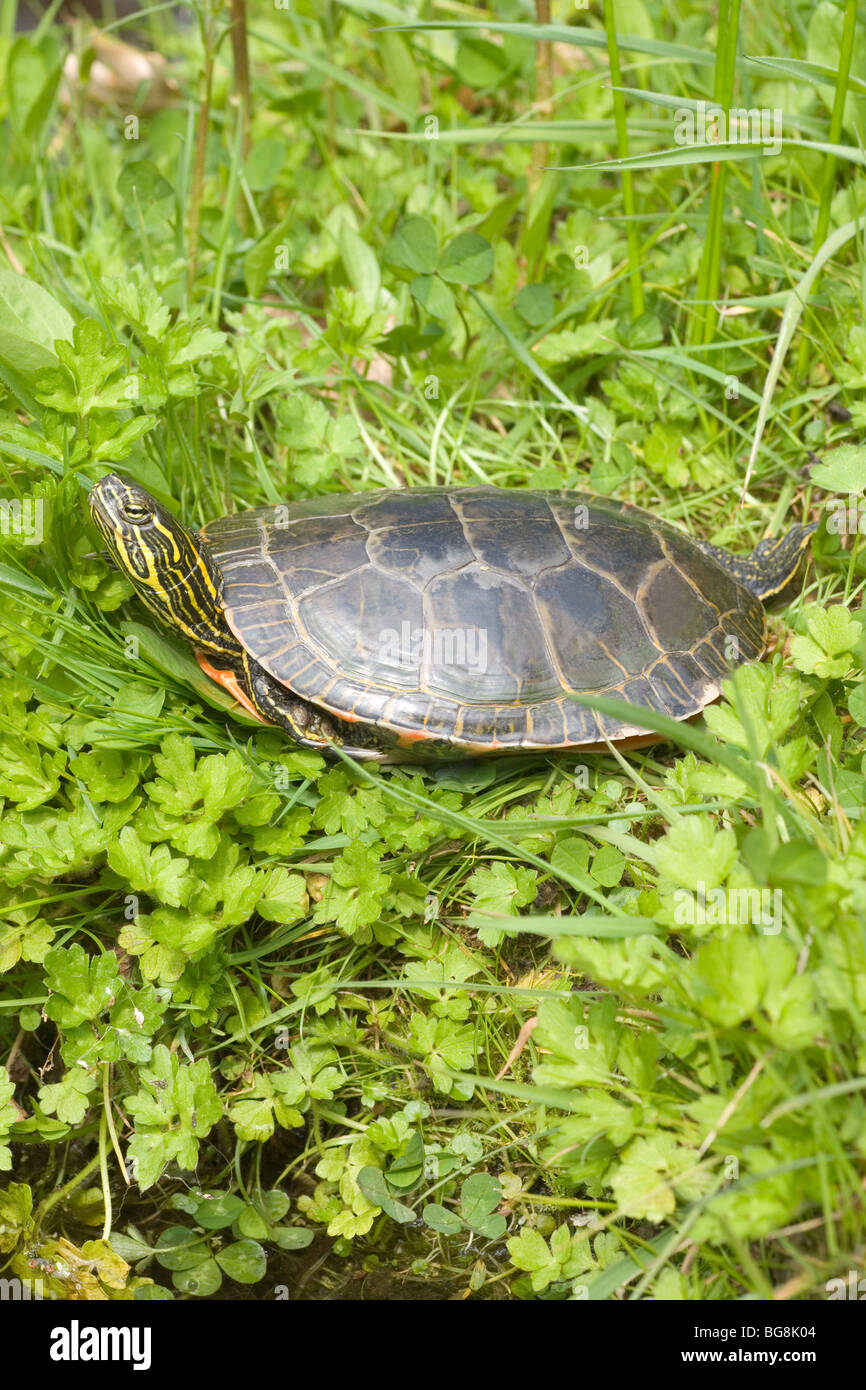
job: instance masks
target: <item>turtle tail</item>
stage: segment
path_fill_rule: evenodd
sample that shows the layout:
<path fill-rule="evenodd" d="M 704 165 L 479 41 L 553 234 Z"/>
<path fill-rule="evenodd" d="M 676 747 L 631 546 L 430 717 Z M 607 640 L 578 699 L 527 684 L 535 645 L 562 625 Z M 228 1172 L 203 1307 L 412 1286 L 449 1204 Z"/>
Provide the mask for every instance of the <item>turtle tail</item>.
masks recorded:
<path fill-rule="evenodd" d="M 795 526 L 781 537 L 761 540 L 749 556 L 735 556 L 723 549 L 704 542 L 700 548 L 714 559 L 731 575 L 764 603 L 779 597 L 797 577 L 807 552 L 812 534 L 816 531 L 818 523 Z"/>

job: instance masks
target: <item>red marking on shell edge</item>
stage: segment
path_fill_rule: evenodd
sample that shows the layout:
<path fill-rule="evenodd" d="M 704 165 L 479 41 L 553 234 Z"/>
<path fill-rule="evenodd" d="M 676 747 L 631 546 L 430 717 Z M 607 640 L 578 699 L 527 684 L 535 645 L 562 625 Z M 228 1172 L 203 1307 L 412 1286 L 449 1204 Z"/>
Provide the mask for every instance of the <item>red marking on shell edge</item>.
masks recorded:
<path fill-rule="evenodd" d="M 431 741 L 434 736 L 424 731 L 411 730 L 400 732 L 397 739 L 398 746 L 406 747 L 418 742 Z"/>
<path fill-rule="evenodd" d="M 195 654 L 199 664 L 204 673 L 230 693 L 237 702 L 258 720 L 264 724 L 268 723 L 257 709 L 241 687 L 235 673 L 230 670 L 221 670 L 214 667 L 200 650 L 196 650 Z"/>

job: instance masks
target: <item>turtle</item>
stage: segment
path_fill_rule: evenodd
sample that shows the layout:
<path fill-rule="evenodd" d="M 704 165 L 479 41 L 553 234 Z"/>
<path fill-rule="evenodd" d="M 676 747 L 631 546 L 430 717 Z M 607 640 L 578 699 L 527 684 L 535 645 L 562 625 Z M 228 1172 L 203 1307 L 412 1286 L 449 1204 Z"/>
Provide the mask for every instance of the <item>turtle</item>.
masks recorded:
<path fill-rule="evenodd" d="M 765 605 L 795 583 L 815 525 L 798 525 L 740 557 L 689 535 L 630 504 L 582 491 L 500 489 L 493 486 L 431 486 L 318 496 L 227 515 L 195 532 L 132 480 L 111 473 L 96 483 L 89 495 L 90 511 L 114 561 L 158 620 L 193 643 L 200 666 L 257 719 L 280 727 L 305 749 L 390 761 L 433 761 L 494 753 L 597 749 L 658 741 L 659 735 L 631 720 L 600 714 L 581 704 L 581 695 L 606 694 L 680 721 L 692 719 L 720 695 L 721 682 L 737 665 L 759 659 L 766 645 Z"/>

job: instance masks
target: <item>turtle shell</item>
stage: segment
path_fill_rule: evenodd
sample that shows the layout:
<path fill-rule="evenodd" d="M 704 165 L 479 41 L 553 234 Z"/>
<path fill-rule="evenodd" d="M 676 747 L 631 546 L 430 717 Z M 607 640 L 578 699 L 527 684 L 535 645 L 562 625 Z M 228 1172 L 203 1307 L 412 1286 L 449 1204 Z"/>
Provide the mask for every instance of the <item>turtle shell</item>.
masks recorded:
<path fill-rule="evenodd" d="M 417 739 L 471 750 L 572 747 L 631 738 L 647 731 L 584 708 L 568 696 L 584 692 L 609 694 L 680 720 L 692 717 L 715 698 L 732 666 L 759 657 L 766 641 L 762 602 L 684 534 L 632 506 L 580 492 L 508 491 L 487 486 L 377 491 L 321 497 L 246 512 L 209 523 L 202 533 L 222 573 L 225 617 L 241 644 L 269 674 L 301 698 L 341 718 L 380 730 L 383 740 L 409 746 Z"/>

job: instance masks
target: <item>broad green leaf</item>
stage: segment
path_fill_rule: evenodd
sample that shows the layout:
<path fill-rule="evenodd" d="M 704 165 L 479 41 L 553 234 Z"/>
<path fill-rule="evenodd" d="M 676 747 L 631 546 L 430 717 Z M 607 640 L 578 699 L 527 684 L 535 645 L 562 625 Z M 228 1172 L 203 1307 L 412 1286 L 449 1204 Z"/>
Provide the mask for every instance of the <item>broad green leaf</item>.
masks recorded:
<path fill-rule="evenodd" d="M 244 1201 L 232 1194 L 220 1194 L 211 1200 L 204 1199 L 198 1203 L 196 1210 L 196 1223 L 208 1230 L 217 1230 L 231 1226 L 245 1209 Z"/>
<path fill-rule="evenodd" d="M 259 1282 L 267 1273 L 267 1258 L 261 1246 L 255 1240 L 243 1239 L 217 1252 L 215 1259 L 225 1274 L 236 1282 L 243 1284 L 253 1284 Z"/>
<path fill-rule="evenodd" d="M 655 861 L 660 872 L 670 879 L 686 888 L 695 889 L 701 884 L 708 888 L 714 888 L 726 880 L 737 858 L 737 846 L 733 831 L 728 828 L 716 830 L 710 820 L 696 814 L 682 818 L 670 827 L 663 840 L 658 842 L 655 849 Z"/>
<path fill-rule="evenodd" d="M 5 268 L 0 268 L 0 359 L 30 381 L 41 368 L 57 365 L 54 343 L 58 339 L 71 339 L 74 326 L 71 316 L 52 296 L 38 284 Z"/>
<path fill-rule="evenodd" d="M 431 276 L 436 269 L 439 257 L 438 237 L 431 222 L 422 216 L 412 215 L 401 221 L 386 249 L 386 258 L 388 263 L 420 276 Z"/>
<path fill-rule="evenodd" d="M 348 279 L 353 288 L 359 293 L 371 311 L 378 306 L 381 279 L 378 261 L 372 249 L 348 222 L 344 222 L 340 230 L 339 238 L 341 259 Z"/>
<path fill-rule="evenodd" d="M 91 1097 L 98 1084 L 96 1076 L 73 1066 L 59 1083 L 42 1085 L 39 1089 L 39 1102 L 47 1112 L 56 1114 L 59 1119 L 71 1125 L 77 1125 L 81 1123 L 91 1104 Z"/>
<path fill-rule="evenodd" d="M 523 287 L 517 294 L 514 307 L 523 321 L 532 327 L 539 327 L 549 321 L 554 312 L 554 297 L 551 287 L 545 284 L 531 284 Z"/>
<path fill-rule="evenodd" d="M 291 269 L 290 242 L 290 230 L 298 219 L 294 207 L 268 232 L 262 236 L 246 254 L 243 265 L 244 277 L 248 293 L 259 298 L 271 276 L 286 276 Z"/>
<path fill-rule="evenodd" d="M 848 494 L 861 494 L 866 488 L 866 446 L 854 445 L 841 445 L 827 452 L 821 462 L 813 466 L 810 476 L 813 482 L 823 489 L 840 494 L 847 500 Z"/>
<path fill-rule="evenodd" d="M 452 283 L 466 285 L 477 285 L 488 279 L 493 270 L 494 258 L 493 249 L 487 240 L 474 232 L 467 232 L 459 235 L 445 247 L 439 260 L 437 268 L 438 273 L 443 279 Z"/>
<path fill-rule="evenodd" d="M 381 1170 L 373 1166 L 365 1166 L 358 1174 L 357 1181 L 362 1193 L 373 1205 L 379 1207 L 394 1220 L 403 1224 L 413 1221 L 416 1215 L 411 1208 L 393 1198 L 389 1192 L 385 1177 Z"/>
<path fill-rule="evenodd" d="M 463 1222 L 455 1213 L 439 1204 L 431 1203 L 424 1207 L 422 1215 L 426 1224 L 439 1233 L 448 1236 L 458 1235 L 463 1229 Z"/>
<path fill-rule="evenodd" d="M 210 1297 L 220 1288 L 222 1281 L 219 1267 L 214 1259 L 209 1258 L 189 1269 L 175 1271 L 172 1277 L 172 1281 L 180 1292 L 202 1298 Z"/>
<path fill-rule="evenodd" d="M 157 1261 L 162 1267 L 172 1270 L 190 1269 L 202 1264 L 209 1258 L 209 1248 L 200 1235 L 185 1226 L 174 1225 L 159 1233 L 154 1249 Z"/>
<path fill-rule="evenodd" d="M 502 1199 L 502 1190 L 499 1181 L 489 1173 L 479 1172 L 466 1179 L 462 1185 L 460 1195 L 460 1213 L 466 1225 L 490 1239 L 494 1239 L 503 1233 L 506 1228 L 505 1218 L 496 1213 L 495 1209 Z"/>
<path fill-rule="evenodd" d="M 433 317 L 447 323 L 456 311 L 456 303 L 452 292 L 442 279 L 434 274 L 416 276 L 412 281 L 409 288 L 412 295 Z"/>

